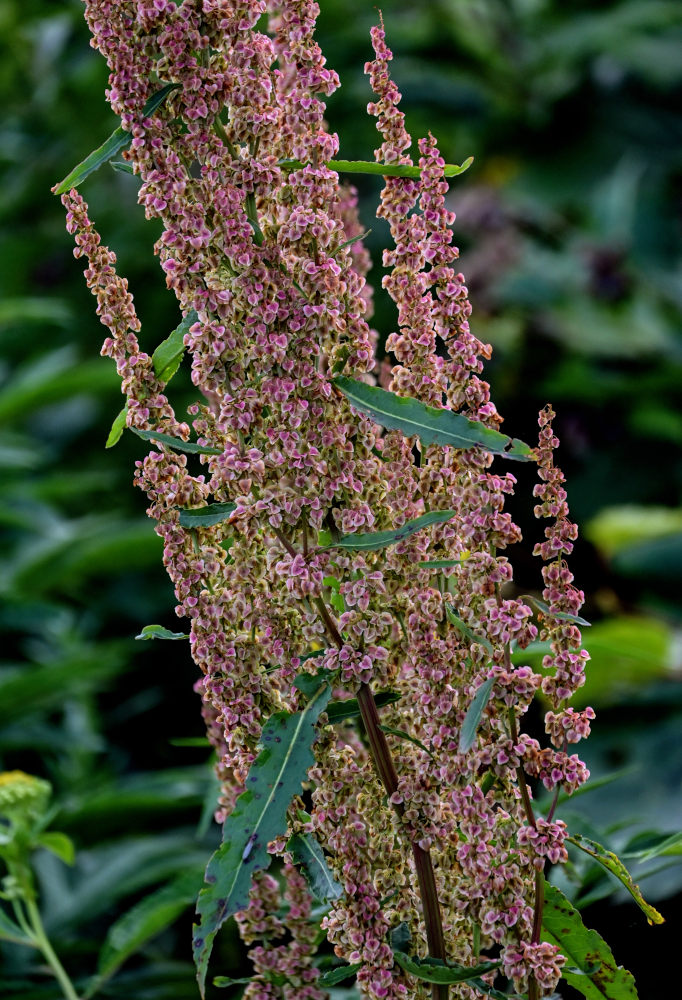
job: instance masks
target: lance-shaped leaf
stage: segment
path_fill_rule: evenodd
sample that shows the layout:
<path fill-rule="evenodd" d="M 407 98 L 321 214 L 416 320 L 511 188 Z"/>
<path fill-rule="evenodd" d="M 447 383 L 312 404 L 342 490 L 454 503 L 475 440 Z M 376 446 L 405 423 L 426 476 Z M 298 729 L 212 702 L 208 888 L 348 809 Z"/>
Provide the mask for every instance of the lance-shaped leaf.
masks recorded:
<path fill-rule="evenodd" d="M 631 895 L 646 917 L 650 925 L 664 923 L 664 917 L 652 906 L 644 900 L 639 886 L 635 883 L 626 867 L 617 855 L 596 842 L 579 834 L 575 834 L 566 838 L 573 844 L 591 857 L 619 880 Z"/>
<path fill-rule="evenodd" d="M 417 738 L 403 730 L 383 725 L 379 726 L 383 732 L 394 736 L 402 740 L 412 743 L 425 752 L 433 759 L 433 755 L 430 750 L 426 747 L 424 743 Z"/>
<path fill-rule="evenodd" d="M 455 516 L 455 511 L 445 510 L 443 511 L 432 511 L 410 521 L 395 529 L 361 534 L 356 533 L 343 536 L 327 547 L 336 548 L 342 548 L 355 551 L 372 551 L 384 548 L 404 540 L 420 530 L 433 524 L 446 522 Z"/>
<path fill-rule="evenodd" d="M 222 976 L 216 976 L 212 981 L 214 986 L 218 988 L 226 988 L 238 985 L 246 985 L 252 982 L 253 977 L 233 978 Z"/>
<path fill-rule="evenodd" d="M 356 717 L 360 717 L 361 713 L 359 703 L 355 698 L 343 701 L 335 701 L 330 703 L 327 708 L 328 723 L 332 724 Z M 375 695 L 375 702 L 378 708 L 398 701 L 401 697 L 399 693 L 392 691 L 382 691 Z"/>
<path fill-rule="evenodd" d="M 556 887 L 545 882 L 542 934 L 542 940 L 556 945 L 565 957 L 569 968 L 580 970 L 578 974 L 564 969 L 562 975 L 571 986 L 589 1000 L 639 1000 L 633 975 L 617 964 L 608 945 L 598 933 L 585 927 L 579 913 Z"/>
<path fill-rule="evenodd" d="M 655 843 L 648 847 L 640 850 L 626 852 L 623 856 L 641 861 L 648 861 L 663 856 L 677 856 L 682 855 L 682 833 L 678 832 L 658 839 Z"/>
<path fill-rule="evenodd" d="M 252 765 L 246 780 L 246 789 L 239 797 L 232 812 L 224 824 L 222 845 L 209 861 L 205 878 L 207 885 L 199 894 L 196 910 L 201 920 L 194 928 L 193 948 L 199 986 L 203 997 L 208 963 L 215 935 L 227 918 L 248 905 L 248 895 L 253 874 L 268 867 L 273 857 L 266 851 L 268 843 L 285 832 L 287 824 L 286 813 L 293 796 L 300 793 L 301 785 L 315 760 L 311 748 L 316 736 L 315 725 L 331 695 L 331 688 L 325 678 L 300 712 L 292 713 L 280 712 L 271 717 L 264 727 L 261 738 L 263 749 Z"/>
<path fill-rule="evenodd" d="M 475 979 L 486 973 L 494 970 L 500 967 L 501 961 L 487 961 L 471 967 L 452 963 L 445 964 L 442 960 L 431 958 L 421 959 L 396 950 L 394 956 L 396 963 L 407 972 L 419 979 L 426 982 L 445 985 L 464 982 Z"/>
<path fill-rule="evenodd" d="M 210 455 L 221 455 L 223 449 L 205 446 L 201 446 L 193 442 L 187 442 L 164 433 L 156 431 L 147 431 L 134 428 L 128 428 L 139 437 L 144 440 L 162 444 L 182 452 Z"/>
<path fill-rule="evenodd" d="M 340 173 L 348 173 L 371 174 L 381 176 L 403 177 L 419 179 L 422 173 L 421 167 L 407 164 L 381 163 L 374 161 L 353 161 L 334 159 L 327 162 L 327 166 Z M 444 177 L 450 177 L 457 176 L 466 171 L 474 161 L 474 157 L 470 155 L 461 165 L 451 164 L 444 164 Z M 290 159 L 279 161 L 279 165 L 287 169 L 301 169 L 304 164 L 299 160 Z"/>
<path fill-rule="evenodd" d="M 198 315 L 195 310 L 191 310 L 165 340 L 161 342 L 153 352 L 152 360 L 155 373 L 159 379 L 165 383 L 169 382 L 178 369 L 185 351 L 184 338 L 190 328 L 198 319 Z"/>
<path fill-rule="evenodd" d="M 338 375 L 333 381 L 333 385 L 341 391 L 355 408 L 367 414 L 384 427 L 401 431 L 407 436 L 417 436 L 424 445 L 437 444 L 449 445 L 461 449 L 479 448 L 492 453 L 519 460 L 530 460 L 534 458 L 534 452 L 530 447 L 517 439 L 512 439 L 498 431 L 448 409 L 440 409 L 430 406 L 410 397 L 400 397 L 389 391 Z"/>
<path fill-rule="evenodd" d="M 310 889 L 314 897 L 322 902 L 329 902 L 340 898 L 343 894 L 343 888 L 335 879 L 327 864 L 322 848 L 311 833 L 292 835 L 287 844 L 287 850 L 291 852 L 294 862 L 302 867 Z"/>
<path fill-rule="evenodd" d="M 119 126 L 104 143 L 92 152 L 80 163 L 60 182 L 52 189 L 56 195 L 60 195 L 80 185 L 86 178 L 120 151 L 128 147 L 132 138 L 131 134 Z M 154 113 L 172 91 L 177 88 L 180 84 L 168 84 L 155 94 L 146 102 L 143 112 L 143 117 L 148 117 Z"/>
<path fill-rule="evenodd" d="M 488 678 L 477 690 L 468 708 L 460 732 L 458 753 L 466 753 L 471 749 L 476 739 L 476 734 L 481 718 L 489 700 L 495 678 Z"/>
<path fill-rule="evenodd" d="M 524 598 L 530 601 L 544 616 L 562 621 L 566 621 L 584 626 L 591 626 L 590 622 L 579 616 L 565 612 L 555 611 L 551 609 L 547 603 L 531 595 L 524 595 Z"/>
<path fill-rule="evenodd" d="M 362 966 L 362 962 L 357 962 L 336 967 L 324 972 L 317 981 L 317 985 L 323 989 L 334 986 L 355 975 Z"/>
<path fill-rule="evenodd" d="M 471 643 L 476 643 L 484 647 L 488 653 L 492 654 L 493 648 L 489 640 L 476 634 L 463 620 L 456 615 L 452 609 L 450 604 L 446 602 L 445 608 L 448 621 Z"/>
<path fill-rule="evenodd" d="M 99 957 L 97 974 L 91 982 L 85 994 L 86 1000 L 100 990 L 105 981 L 110 978 L 127 959 L 138 951 L 150 940 L 174 923 L 186 909 L 192 905 L 203 882 L 203 870 L 192 868 L 158 890 L 148 895 L 122 916 L 110 927 Z"/>
<path fill-rule="evenodd" d="M 164 627 L 157 624 L 151 624 L 143 627 L 139 634 L 135 636 L 135 640 L 149 640 L 153 639 L 176 640 L 186 639 L 190 637 L 187 633 L 174 632 L 169 630 Z"/>
<path fill-rule="evenodd" d="M 105 448 L 108 449 L 116 445 L 120 439 L 126 426 L 127 408 L 127 403 L 114 420 L 105 444 Z"/>
<path fill-rule="evenodd" d="M 208 527 L 213 526 L 229 518 L 236 508 L 236 504 L 227 502 L 229 503 L 213 503 L 200 508 L 180 509 L 179 524 L 185 528 Z"/>
<path fill-rule="evenodd" d="M 450 568 L 462 563 L 462 559 L 442 559 L 440 560 L 427 560 L 418 562 L 418 565 L 423 568 L 438 569 Z"/>

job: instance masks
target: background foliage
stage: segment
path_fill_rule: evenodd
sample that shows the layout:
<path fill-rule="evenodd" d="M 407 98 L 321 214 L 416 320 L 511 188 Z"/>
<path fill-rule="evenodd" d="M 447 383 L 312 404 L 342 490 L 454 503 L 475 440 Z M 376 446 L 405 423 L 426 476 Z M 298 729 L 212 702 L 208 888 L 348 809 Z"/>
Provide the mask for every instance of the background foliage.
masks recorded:
<path fill-rule="evenodd" d="M 593 657 L 584 699 L 599 715 L 584 756 L 596 777 L 620 776 L 564 805 L 562 814 L 578 831 L 631 854 L 682 825 L 681 675 L 682 459 L 681 207 L 682 201 L 682 7 L 662 0 L 560 3 L 556 0 L 384 0 L 382 6 L 409 128 L 416 137 L 431 129 L 450 163 L 475 155 L 474 167 L 451 185 L 457 236 L 475 310 L 475 333 L 496 347 L 488 376 L 507 431 L 532 441 L 537 410 L 549 399 L 555 404 L 571 507 L 583 530 L 574 565 L 593 626 L 586 643 Z M 76 840 L 78 858 L 72 870 L 44 851 L 37 855 L 46 923 L 70 972 L 91 975 L 108 926 L 146 892 L 207 858 L 219 837 L 201 804 L 211 799 L 212 781 L 206 750 L 171 742 L 202 733 L 194 671 L 184 643 L 135 643 L 132 637 L 151 621 L 177 629 L 172 591 L 162 569 L 160 546 L 130 479 L 143 445 L 129 434 L 109 453 L 102 447 L 121 402 L 115 371 L 97 355 L 103 334 L 64 229 L 62 208 L 48 189 L 118 124 L 103 101 L 107 68 L 90 48 L 78 0 L 6 0 L 1 7 L 0 246 L 0 634 L 0 770 L 18 768 L 48 777 L 55 787 L 56 825 Z M 663 928 L 648 928 L 601 871 L 577 862 L 561 884 L 637 975 L 642 996 L 655 995 L 658 974 L 647 957 L 672 943 L 682 876 L 674 854 L 634 866 L 643 888 L 669 919 Z M 136 206 L 135 180 L 104 167 L 84 188 L 94 218 L 130 280 L 143 326 L 142 347 L 151 351 L 180 320 L 150 248 L 158 233 Z M 364 108 L 371 95 L 362 72 L 377 11 L 366 0 L 324 0 L 318 38 L 344 86 L 329 102 L 329 119 L 346 158 L 370 158 L 376 135 Z M 169 998 L 194 996 L 187 916 L 149 943 L 104 989 L 104 995 Z M 9 946 L 1 951 L 0 986 L 9 996 L 52 998 L 56 990 L 29 954 Z M 536 589 L 529 473 L 521 468 L 516 515 L 530 540 L 516 559 L 521 586 Z M 385 230 L 373 215 L 379 188 L 374 178 L 357 178 L 379 285 Z M 376 290 L 376 324 L 384 338 L 395 322 L 388 297 Z M 239 958 L 228 932 L 222 945 L 222 973 L 239 975 Z M 175 399 L 191 398 L 189 378 L 179 373 Z"/>

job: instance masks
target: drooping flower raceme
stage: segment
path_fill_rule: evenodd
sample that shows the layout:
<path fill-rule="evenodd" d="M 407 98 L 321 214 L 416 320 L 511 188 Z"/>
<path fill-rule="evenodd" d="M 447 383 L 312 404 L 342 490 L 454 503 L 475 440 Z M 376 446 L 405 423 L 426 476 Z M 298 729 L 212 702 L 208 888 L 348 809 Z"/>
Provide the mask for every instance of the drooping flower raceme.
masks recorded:
<path fill-rule="evenodd" d="M 133 139 L 125 157 L 140 181 L 139 202 L 164 228 L 154 248 L 184 317 L 197 315 L 184 339 L 198 396 L 188 423 L 177 418 L 150 356 L 139 349 L 133 300 L 75 189 L 62 198 L 101 320 L 110 330 L 102 351 L 117 361 L 131 429 L 188 440 L 192 427 L 202 452 L 195 470 L 177 447 L 157 443 L 137 465 L 136 483 L 147 495 L 181 616 L 187 619 L 209 738 L 217 751 L 222 790 L 217 819 L 228 818 L 256 756 L 264 723 L 274 712 L 301 707 L 296 674 L 329 670 L 337 699 L 359 698 L 370 746 L 349 723 L 320 726 L 305 813 L 300 798 L 291 805 L 289 832 L 314 834 L 342 891 L 322 921 L 339 958 L 356 964 L 359 989 L 369 998 L 420 998 L 431 988 L 396 964 L 389 934 L 404 922 L 410 930 L 410 953 L 470 965 L 494 957 L 517 988 L 537 997 L 553 992 L 564 960 L 556 947 L 539 940 L 538 881 L 545 863 L 566 860 L 564 823 L 534 815 L 526 775 L 552 789 L 575 790 L 587 777 L 585 766 L 566 748 L 588 734 L 593 712 L 567 708 L 567 700 L 582 682 L 585 659 L 575 618 L 583 600 L 565 563 L 575 537 L 554 452 L 550 409 L 540 415 L 538 516 L 552 519 L 537 553 L 545 561 L 539 637 L 552 645 L 540 675 L 523 662 L 523 651 L 538 637 L 537 612 L 514 590 L 508 550 L 521 536 L 504 504 L 516 481 L 486 449 L 431 444 L 382 427 L 349 406 L 334 377 L 373 381 L 376 336 L 369 326 L 371 300 L 355 195 L 332 168 L 340 143 L 325 125 L 323 99 L 339 85 L 313 37 L 318 7 L 310 0 L 84 0 L 93 43 L 110 65 L 108 99 Z M 491 349 L 472 334 L 467 286 L 455 265 L 444 163 L 432 136 L 419 140 L 419 177 L 387 177 L 378 214 L 388 221 L 394 246 L 384 254 L 385 286 L 397 306 L 397 328 L 386 343 L 395 360 L 388 386 L 394 394 L 457 412 L 494 431 L 502 424 L 481 371 Z M 283 858 L 288 916 L 279 918 L 279 883 L 260 873 L 238 922 L 257 971 L 248 997 L 320 998 L 307 887 L 291 861 L 285 830 L 269 849 Z M 375 98 L 369 106 L 383 139 L 375 158 L 383 164 L 413 164 L 382 26 L 372 30 L 374 57 L 366 66 Z M 354 546 L 351 538 L 397 528 L 433 510 L 452 515 L 387 547 Z M 552 707 L 546 716 L 549 747 L 522 733 L 522 719 L 540 688 Z M 179 510 L 232 502 L 229 521 L 184 528 Z M 473 701 L 488 691 L 472 740 L 461 738 Z M 158 110 L 145 115 L 145 102 L 165 83 L 174 87 Z M 456 997 L 480 996 L 480 980 L 450 987 Z M 378 721 L 374 694 L 393 692 Z M 289 930 L 290 942 L 265 949 L 259 941 L 276 941 Z"/>

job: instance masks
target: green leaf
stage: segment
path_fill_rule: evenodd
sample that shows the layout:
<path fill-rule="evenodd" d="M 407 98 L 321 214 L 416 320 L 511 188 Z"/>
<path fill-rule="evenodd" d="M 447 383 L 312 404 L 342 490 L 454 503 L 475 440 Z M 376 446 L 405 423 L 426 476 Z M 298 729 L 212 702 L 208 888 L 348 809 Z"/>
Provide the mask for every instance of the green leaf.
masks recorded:
<path fill-rule="evenodd" d="M 334 724 L 352 718 L 361 716 L 361 712 L 359 704 L 355 698 L 343 701 L 333 701 L 327 707 L 327 714 L 329 723 Z M 385 691 L 375 694 L 375 700 L 377 707 L 380 707 L 397 702 L 401 697 L 399 693 L 392 691 Z"/>
<path fill-rule="evenodd" d="M 143 627 L 140 633 L 134 637 L 137 640 L 149 640 L 154 639 L 177 640 L 190 638 L 188 634 L 177 632 L 173 632 L 160 625 L 152 624 Z"/>
<path fill-rule="evenodd" d="M 17 924 L 0 908 L 0 940 L 10 941 L 14 943 L 37 947 L 19 925 Z"/>
<path fill-rule="evenodd" d="M 429 512 L 395 529 L 377 532 L 361 534 L 351 534 L 343 536 L 327 547 L 332 548 L 339 547 L 355 551 L 374 551 L 395 544 L 406 539 L 423 528 L 433 524 L 446 522 L 455 516 L 455 511 L 446 510 Z"/>
<path fill-rule="evenodd" d="M 477 689 L 466 713 L 461 727 L 458 750 L 461 754 L 469 751 L 475 742 L 477 729 L 484 711 L 488 703 L 495 678 L 489 678 Z"/>
<path fill-rule="evenodd" d="M 682 833 L 678 832 L 665 837 L 654 845 L 648 848 L 637 851 L 625 853 L 623 856 L 641 861 L 648 861 L 661 856 L 678 856 L 682 854 Z"/>
<path fill-rule="evenodd" d="M 128 174 L 133 176 L 134 172 L 132 164 L 122 160 L 117 161 L 110 161 L 110 166 L 114 171 Z"/>
<path fill-rule="evenodd" d="M 521 996 L 517 994 L 508 994 L 491 987 L 483 980 L 476 978 L 468 981 L 468 985 L 480 992 L 483 996 L 492 1000 L 526 1000 L 525 995 Z"/>
<path fill-rule="evenodd" d="M 525 598 L 535 605 L 538 610 L 546 617 L 562 621 L 566 621 L 584 626 L 591 626 L 590 622 L 579 616 L 564 612 L 553 611 L 546 602 L 530 595 L 524 595 Z"/>
<path fill-rule="evenodd" d="M 580 976 L 563 969 L 563 978 L 576 990 L 589 1000 L 639 1000 L 633 976 L 621 966 L 617 966 L 610 948 L 598 933 L 585 927 L 578 912 L 556 887 L 546 882 L 543 915 L 542 940 L 557 945 L 570 966 L 581 970 Z M 597 964 L 599 969 L 593 971 Z"/>
<path fill-rule="evenodd" d="M 116 445 L 120 439 L 125 428 L 128 409 L 127 402 L 113 422 L 104 447 L 108 449 Z"/>
<path fill-rule="evenodd" d="M 179 747 L 202 748 L 208 748 L 210 743 L 207 737 L 179 737 L 169 739 L 169 745 Z"/>
<path fill-rule="evenodd" d="M 56 831 L 49 831 L 41 834 L 37 839 L 36 844 L 49 851 L 59 858 L 67 865 L 73 865 L 75 860 L 75 847 L 73 841 L 65 833 Z"/>
<path fill-rule="evenodd" d="M 338 375 L 331 383 L 343 393 L 354 407 L 369 415 L 378 423 L 387 428 L 400 430 L 407 436 L 417 436 L 424 445 L 435 444 L 450 445 L 459 449 L 481 448 L 489 452 L 520 460 L 532 460 L 535 456 L 533 450 L 525 444 L 451 410 L 434 408 L 411 397 L 400 397 L 389 391 Z"/>
<path fill-rule="evenodd" d="M 428 754 L 433 760 L 433 755 L 424 744 L 423 742 L 403 730 L 394 728 L 384 725 L 380 725 L 381 730 L 386 733 L 396 736 L 398 738 L 412 743 Z"/>
<path fill-rule="evenodd" d="M 420 178 L 422 172 L 420 167 L 407 164 L 381 163 L 374 161 L 353 161 L 334 159 L 325 164 L 340 173 L 355 173 L 397 177 Z M 474 157 L 470 155 L 461 165 L 451 164 L 446 164 L 444 168 L 444 177 L 450 177 L 457 176 L 466 171 L 474 161 Z M 293 170 L 299 169 L 304 165 L 302 161 L 290 159 L 279 161 L 279 166 Z"/>
<path fill-rule="evenodd" d="M 221 976 L 216 976 L 212 981 L 214 986 L 220 988 L 228 988 L 237 985 L 246 985 L 252 982 L 253 977 L 238 978 L 234 979 L 229 977 Z"/>
<path fill-rule="evenodd" d="M 185 350 L 184 337 L 192 325 L 197 322 L 198 316 L 196 310 L 191 310 L 171 333 L 153 352 L 152 359 L 155 373 L 162 382 L 168 383 L 177 371 L 182 360 Z"/>
<path fill-rule="evenodd" d="M 450 604 L 446 602 L 445 608 L 448 621 L 463 635 L 468 639 L 470 643 L 476 643 L 484 647 L 488 653 L 493 654 L 493 646 L 487 638 L 479 636 L 460 618 L 453 612 Z"/>
<path fill-rule="evenodd" d="M 394 953 L 395 962 L 405 971 L 423 981 L 439 984 L 451 984 L 469 981 L 500 967 L 501 962 L 484 962 L 472 967 L 449 963 L 445 964 L 440 959 L 411 957 L 397 949 Z"/>
<path fill-rule="evenodd" d="M 120 125 L 104 143 L 92 152 L 80 163 L 60 182 L 53 189 L 53 194 L 60 195 L 78 186 L 93 172 L 130 144 L 132 137 L 130 133 L 125 131 Z M 168 84 L 155 94 L 146 102 L 143 112 L 144 117 L 148 117 L 157 110 L 172 90 L 176 89 L 180 84 Z"/>
<path fill-rule="evenodd" d="M 302 867 L 311 891 L 315 898 L 323 902 L 328 902 L 339 899 L 343 894 L 343 888 L 335 879 L 327 864 L 324 854 L 317 840 L 310 833 L 292 835 L 287 844 L 287 849 L 291 852 L 294 862 Z"/>
<path fill-rule="evenodd" d="M 131 427 L 130 430 L 144 440 L 162 444 L 182 452 L 210 455 L 218 455 L 222 454 L 222 449 L 205 446 L 201 446 L 192 442 L 187 442 L 164 433 L 156 431 L 146 431 Z"/>
<path fill-rule="evenodd" d="M 423 568 L 440 569 L 448 568 L 462 564 L 462 559 L 442 559 L 440 560 L 427 560 L 418 562 L 418 565 Z"/>
<path fill-rule="evenodd" d="M 158 890 L 147 896 L 121 917 L 110 927 L 99 957 L 98 970 L 86 993 L 86 999 L 98 991 L 106 980 L 112 976 L 125 961 L 151 939 L 175 922 L 185 909 L 192 905 L 203 882 L 203 872 L 201 868 L 194 867 Z"/>
<path fill-rule="evenodd" d="M 206 973 L 215 935 L 227 918 L 248 905 L 248 895 L 253 873 L 268 867 L 273 857 L 267 851 L 268 842 L 285 832 L 287 823 L 286 814 L 293 796 L 300 793 L 301 785 L 315 760 L 311 748 L 316 736 L 315 726 L 331 695 L 331 689 L 325 678 L 301 711 L 291 714 L 281 711 L 270 718 L 263 729 L 261 740 L 263 749 L 252 765 L 246 781 L 246 790 L 239 797 L 224 826 L 224 842 L 210 860 L 206 870 L 206 886 L 199 895 L 196 909 L 201 921 L 194 928 L 193 948 L 200 991 L 204 996 Z"/>
<path fill-rule="evenodd" d="M 232 503 L 213 503 L 203 507 L 180 510 L 179 523 L 182 527 L 188 528 L 205 527 L 213 526 L 230 517 L 236 508 L 236 504 Z"/>
<path fill-rule="evenodd" d="M 332 968 L 321 975 L 316 984 L 323 989 L 334 986 L 355 975 L 362 966 L 362 962 L 357 962 Z"/>
<path fill-rule="evenodd" d="M 652 906 L 644 900 L 639 886 L 635 883 L 626 867 L 616 854 L 608 850 L 599 843 L 579 834 L 575 834 L 567 838 L 570 842 L 595 860 L 604 868 L 618 879 L 632 896 L 637 904 L 644 913 L 649 924 L 659 924 L 664 922 L 663 916 Z"/>

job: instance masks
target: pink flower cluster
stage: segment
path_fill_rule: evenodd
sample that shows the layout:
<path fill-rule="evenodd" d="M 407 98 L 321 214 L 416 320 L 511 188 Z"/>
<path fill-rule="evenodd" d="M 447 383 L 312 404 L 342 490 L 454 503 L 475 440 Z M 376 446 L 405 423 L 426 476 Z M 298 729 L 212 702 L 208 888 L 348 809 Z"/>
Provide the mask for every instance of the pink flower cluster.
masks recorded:
<path fill-rule="evenodd" d="M 299 707 L 296 672 L 332 669 L 339 698 L 390 689 L 393 701 L 380 714 L 396 777 L 388 795 L 367 746 L 352 726 L 321 726 L 310 778 L 310 825 L 344 891 L 322 922 L 341 960 L 363 963 L 356 976 L 362 995 L 378 1000 L 422 997 L 422 988 L 394 963 L 388 932 L 404 921 L 422 958 L 429 948 L 416 861 L 433 867 L 446 959 L 472 964 L 479 952 L 502 946 L 505 971 L 517 987 L 553 992 L 563 957 L 533 937 L 536 875 L 546 864 L 566 861 L 564 824 L 534 815 L 526 779 L 571 792 L 588 777 L 584 764 L 565 747 L 588 734 L 593 711 L 576 712 L 565 703 L 582 682 L 585 659 L 576 618 L 583 599 L 565 562 L 577 533 L 568 516 L 549 408 L 541 414 L 536 516 L 552 519 L 541 544 L 546 610 L 537 615 L 515 590 L 508 550 L 522 536 L 504 505 L 516 482 L 485 450 L 422 445 L 351 410 L 332 380 L 339 373 L 364 381 L 373 376 L 376 335 L 368 325 L 371 303 L 356 195 L 328 164 L 340 146 L 325 124 L 323 98 L 339 85 L 313 38 L 318 5 L 310 0 L 84 0 L 94 45 L 108 59 L 110 102 L 132 139 L 126 157 L 140 181 L 139 202 L 163 226 L 155 250 L 183 315 L 198 315 L 185 338 L 197 399 L 190 409 L 192 430 L 211 451 L 196 466 L 172 448 L 158 444 L 137 464 L 136 483 L 146 494 L 176 594 L 178 615 L 189 619 L 192 655 L 202 675 L 196 685 L 223 786 L 218 818 L 228 815 L 256 753 L 263 724 L 274 711 Z M 389 222 L 394 246 L 384 253 L 384 284 L 397 307 L 397 324 L 386 345 L 396 361 L 387 378 L 393 393 L 457 411 L 496 430 L 502 422 L 481 373 L 492 350 L 472 334 L 466 280 L 456 269 L 443 160 L 431 135 L 419 142 L 419 179 L 387 177 L 378 214 Z M 178 420 L 148 357 L 139 351 L 132 298 L 90 222 L 81 196 L 73 190 L 63 201 L 108 336 L 103 351 L 116 359 L 126 396 L 128 426 L 189 439 L 190 426 Z M 284 835 L 271 848 L 283 857 L 288 917 L 278 918 L 279 888 L 267 874 L 258 876 L 239 924 L 257 971 L 247 997 L 319 998 L 308 890 L 287 855 Z M 383 163 L 413 163 L 382 25 L 371 30 L 375 57 L 365 66 L 376 98 L 369 106 L 383 139 L 374 156 Z M 436 509 L 454 511 L 451 519 L 383 549 L 362 551 L 336 546 L 341 535 L 387 530 Z M 545 748 L 519 730 L 522 718 L 539 690 L 552 705 L 545 722 L 553 747 Z M 178 508 L 234 502 L 230 520 L 189 530 L 180 525 Z M 471 746 L 460 745 L 471 702 L 485 682 L 493 682 Z M 541 674 L 518 658 L 537 638 L 552 643 Z M 175 87 L 154 115 L 144 116 L 144 103 L 159 86 L 153 79 Z M 455 997 L 470 998 L 470 986 L 452 987 Z M 285 936 L 290 943 L 256 944 Z"/>

